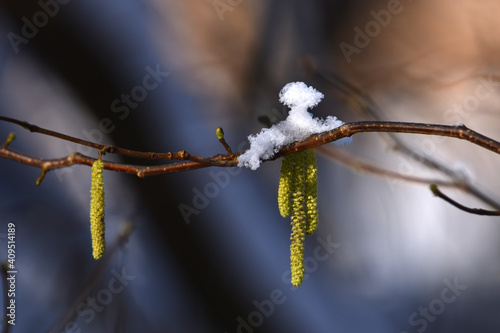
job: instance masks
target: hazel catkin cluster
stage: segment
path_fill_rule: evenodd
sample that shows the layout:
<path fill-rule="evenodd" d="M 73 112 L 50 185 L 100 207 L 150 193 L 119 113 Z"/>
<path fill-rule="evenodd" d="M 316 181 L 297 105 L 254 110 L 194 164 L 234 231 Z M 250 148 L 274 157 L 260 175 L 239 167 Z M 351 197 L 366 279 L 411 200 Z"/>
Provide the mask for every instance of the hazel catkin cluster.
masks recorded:
<path fill-rule="evenodd" d="M 280 213 L 284 218 L 291 214 L 291 226 L 292 224 L 290 253 L 291 259 L 291 281 L 294 286 L 300 286 L 304 277 L 304 240 L 306 234 L 311 235 L 315 230 L 318 224 L 317 195 L 317 166 L 314 150 L 306 150 L 299 152 L 284 156 L 282 161 L 280 182 L 278 192 L 278 202 Z"/>

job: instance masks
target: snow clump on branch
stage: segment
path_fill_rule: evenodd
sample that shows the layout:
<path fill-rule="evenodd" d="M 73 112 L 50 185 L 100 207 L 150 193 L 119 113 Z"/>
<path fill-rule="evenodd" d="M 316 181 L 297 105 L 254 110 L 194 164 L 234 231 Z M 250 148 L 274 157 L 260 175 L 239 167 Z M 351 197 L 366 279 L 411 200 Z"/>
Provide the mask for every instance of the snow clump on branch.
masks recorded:
<path fill-rule="evenodd" d="M 294 82 L 286 84 L 279 94 L 280 102 L 290 107 L 289 115 L 285 120 L 278 123 L 269 128 L 265 128 L 259 133 L 248 137 L 250 144 L 250 149 L 238 157 L 238 167 L 248 167 L 255 171 L 260 165 L 262 160 L 271 158 L 284 146 L 294 142 L 303 140 L 312 135 L 332 130 L 344 124 L 344 123 L 333 116 L 329 116 L 325 119 L 315 118 L 307 110 L 315 106 L 323 99 L 324 95 L 311 86 L 309 88 L 304 82 Z M 349 138 L 345 138 L 337 141 L 338 144 L 348 144 L 353 139 Z"/>

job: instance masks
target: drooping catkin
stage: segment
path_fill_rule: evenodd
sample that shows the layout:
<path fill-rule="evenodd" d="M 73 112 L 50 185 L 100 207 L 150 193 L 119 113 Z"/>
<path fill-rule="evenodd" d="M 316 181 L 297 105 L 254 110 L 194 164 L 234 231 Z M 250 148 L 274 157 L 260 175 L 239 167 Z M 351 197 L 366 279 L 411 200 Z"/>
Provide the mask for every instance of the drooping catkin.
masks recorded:
<path fill-rule="evenodd" d="M 92 241 L 93 255 L 95 259 L 101 258 L 105 251 L 105 236 L 104 213 L 104 189 L 103 174 L 104 164 L 101 159 L 94 161 L 92 168 L 91 184 L 90 221 L 90 225 Z"/>
<path fill-rule="evenodd" d="M 305 188 L 306 203 L 305 201 L 307 221 L 306 226 L 306 235 L 312 235 L 318 226 L 319 218 L 317 206 L 317 201 L 318 197 L 317 190 L 317 164 L 314 150 L 310 149 L 305 151 L 305 161 L 306 169 L 305 173 L 306 177 Z"/>
<path fill-rule="evenodd" d="M 290 215 L 291 209 L 292 185 L 292 180 L 294 164 L 294 154 L 290 155 L 283 156 L 281 168 L 279 187 L 278 190 L 278 204 L 280 213 L 282 217 L 286 217 Z"/>
<path fill-rule="evenodd" d="M 284 218 L 291 214 L 291 225 L 292 229 L 290 238 L 291 242 L 290 249 L 292 284 L 297 287 L 301 285 L 304 277 L 304 240 L 306 234 L 311 235 L 317 227 L 318 223 L 317 194 L 317 167 L 315 154 L 314 150 L 311 149 L 284 156 L 282 161 L 281 172 L 278 194 L 278 202 L 280 213 Z"/>
<path fill-rule="evenodd" d="M 294 166 L 292 178 L 292 201 L 291 224 L 292 228 L 291 235 L 290 257 L 291 261 L 291 282 L 293 286 L 297 287 L 301 285 L 304 277 L 304 246 L 306 222 L 306 217 L 304 203 L 304 199 L 305 172 L 304 168 L 305 164 L 305 156 L 304 152 L 299 152 L 294 154 Z"/>

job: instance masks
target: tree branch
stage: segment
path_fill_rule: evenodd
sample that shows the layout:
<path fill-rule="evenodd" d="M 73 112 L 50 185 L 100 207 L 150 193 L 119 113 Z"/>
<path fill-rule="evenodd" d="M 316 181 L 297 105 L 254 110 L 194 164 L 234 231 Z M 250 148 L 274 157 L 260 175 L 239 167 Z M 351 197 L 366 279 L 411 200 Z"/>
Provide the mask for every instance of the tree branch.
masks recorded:
<path fill-rule="evenodd" d="M 486 210 L 478 208 L 470 208 L 465 206 L 450 198 L 439 190 L 437 185 L 433 184 L 431 186 L 430 184 L 430 189 L 433 193 L 436 196 L 444 200 L 459 209 L 472 214 L 487 216 L 500 216 L 500 211 L 494 211 Z"/>
<path fill-rule="evenodd" d="M 166 153 L 144 152 L 130 150 L 109 145 L 99 144 L 70 136 L 36 126 L 27 122 L 3 116 L 0 116 L 0 121 L 10 122 L 30 131 L 31 132 L 43 134 L 81 145 L 101 150 L 105 148 L 107 152 L 119 154 L 121 155 L 144 159 L 183 160 L 191 160 L 203 163 L 210 163 L 204 159 L 204 158 L 190 154 L 183 150 L 174 153 L 170 152 Z M 6 142 L 5 147 L 8 143 Z"/>
<path fill-rule="evenodd" d="M 271 158 L 264 161 L 270 161 L 295 152 L 318 147 L 331 142 L 360 133 L 377 132 L 404 133 L 445 136 L 465 140 L 496 153 L 500 155 L 500 142 L 493 140 L 462 125 L 449 126 L 445 125 L 399 122 L 375 121 L 363 121 L 347 123 L 333 130 L 313 135 L 305 139 L 283 147 Z M 135 174 L 139 177 L 144 177 L 176 172 L 180 172 L 214 166 L 219 167 L 236 167 L 238 163 L 237 157 L 242 153 L 230 153 L 230 147 L 224 141 L 223 146 L 229 154 L 204 157 L 191 154 L 183 150 L 173 153 L 162 153 L 134 151 L 117 147 L 98 144 L 76 138 L 49 130 L 15 119 L 0 116 L 0 120 L 16 124 L 32 132 L 36 132 L 111 153 L 146 159 L 187 160 L 187 162 L 172 163 L 158 166 L 140 166 L 109 162 L 104 162 L 104 169 L 114 171 Z M 12 140 L 12 136 L 10 134 L 0 151 L 0 157 L 8 158 L 21 163 L 41 168 L 42 172 L 36 184 L 39 184 L 46 172 L 57 168 L 68 167 L 75 164 L 81 164 L 91 166 L 95 158 L 76 153 L 57 159 L 45 159 L 35 158 L 12 150 L 8 147 Z"/>

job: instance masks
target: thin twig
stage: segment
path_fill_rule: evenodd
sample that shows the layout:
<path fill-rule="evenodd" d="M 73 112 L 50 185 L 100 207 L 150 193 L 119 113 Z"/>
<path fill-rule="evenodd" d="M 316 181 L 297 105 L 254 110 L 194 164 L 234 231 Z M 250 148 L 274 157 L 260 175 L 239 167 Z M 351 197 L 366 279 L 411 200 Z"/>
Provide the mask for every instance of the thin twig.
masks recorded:
<path fill-rule="evenodd" d="M 0 116 L 0 120 L 18 125 L 25 129 L 29 130 L 31 132 L 38 133 L 53 137 L 85 146 L 101 150 L 106 148 L 107 152 L 143 159 L 178 160 L 191 160 L 200 162 L 204 162 L 203 158 L 190 154 L 183 150 L 176 152 L 161 153 L 136 151 L 117 147 L 109 145 L 99 144 L 67 135 L 40 127 L 27 122 L 3 116 Z"/>
<path fill-rule="evenodd" d="M 234 155 L 230 147 L 225 140 L 224 136 L 224 132 L 222 128 L 220 127 L 218 127 L 216 131 L 216 133 L 220 143 L 221 143 L 230 157 L 234 156 Z"/>
<path fill-rule="evenodd" d="M 436 196 L 444 200 L 459 209 L 472 214 L 488 216 L 500 216 L 500 211 L 493 211 L 477 208 L 470 208 L 465 206 L 450 198 L 443 193 L 439 190 L 437 185 L 433 184 L 431 186 L 430 184 L 430 189 L 433 193 Z"/>

